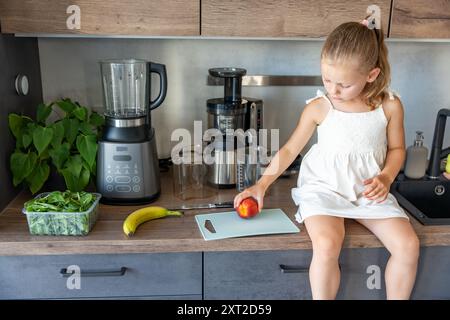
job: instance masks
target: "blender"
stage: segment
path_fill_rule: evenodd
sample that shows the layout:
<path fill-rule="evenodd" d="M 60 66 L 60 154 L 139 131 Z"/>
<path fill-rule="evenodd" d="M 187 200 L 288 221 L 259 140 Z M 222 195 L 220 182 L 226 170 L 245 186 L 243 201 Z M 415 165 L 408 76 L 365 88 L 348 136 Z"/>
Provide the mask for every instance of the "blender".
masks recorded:
<path fill-rule="evenodd" d="M 155 132 L 151 125 L 151 111 L 161 105 L 165 98 L 167 90 L 167 78 L 165 65 L 136 59 L 126 60 L 105 60 L 100 62 L 103 93 L 105 108 L 105 125 L 102 137 L 99 143 L 97 159 L 97 187 L 102 196 L 102 202 L 112 204 L 149 203 L 157 199 L 160 193 L 160 187 L 159 166 L 155 138 Z M 151 72 L 159 75 L 160 90 L 155 100 L 150 101 L 151 83 Z"/>

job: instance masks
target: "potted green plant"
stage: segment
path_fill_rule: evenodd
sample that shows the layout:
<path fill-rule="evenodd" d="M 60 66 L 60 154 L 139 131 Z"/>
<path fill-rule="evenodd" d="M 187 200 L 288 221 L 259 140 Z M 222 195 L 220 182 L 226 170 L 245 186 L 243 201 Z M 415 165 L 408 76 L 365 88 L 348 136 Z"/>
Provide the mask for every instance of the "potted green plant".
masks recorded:
<path fill-rule="evenodd" d="M 53 167 L 59 175 L 63 176 L 67 189 L 73 191 L 83 191 L 96 174 L 97 141 L 104 123 L 104 117 L 95 112 L 91 112 L 85 107 L 67 98 L 48 104 L 40 104 L 37 108 L 36 120 L 31 119 L 30 117 L 13 113 L 9 114 L 9 127 L 16 140 L 16 147 L 10 158 L 10 166 L 13 176 L 14 187 L 24 182 L 33 194 L 39 191 L 47 180 Z M 54 108 L 58 108 L 64 112 L 64 116 L 56 121 L 49 123 L 48 119 Z"/>

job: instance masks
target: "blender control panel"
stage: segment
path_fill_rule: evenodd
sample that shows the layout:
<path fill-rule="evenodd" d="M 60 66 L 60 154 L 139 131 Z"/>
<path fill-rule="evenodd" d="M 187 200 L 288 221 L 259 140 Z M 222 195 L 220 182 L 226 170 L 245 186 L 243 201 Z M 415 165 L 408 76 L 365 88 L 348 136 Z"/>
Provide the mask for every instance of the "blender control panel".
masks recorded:
<path fill-rule="evenodd" d="M 136 160 L 140 157 L 136 156 L 131 145 L 127 146 L 117 146 L 117 145 L 112 148 L 112 153 L 108 155 L 105 163 L 104 186 L 105 191 L 109 193 L 127 193 L 138 194 L 142 192 L 143 187 L 141 170 L 142 172 L 141 164 Z"/>

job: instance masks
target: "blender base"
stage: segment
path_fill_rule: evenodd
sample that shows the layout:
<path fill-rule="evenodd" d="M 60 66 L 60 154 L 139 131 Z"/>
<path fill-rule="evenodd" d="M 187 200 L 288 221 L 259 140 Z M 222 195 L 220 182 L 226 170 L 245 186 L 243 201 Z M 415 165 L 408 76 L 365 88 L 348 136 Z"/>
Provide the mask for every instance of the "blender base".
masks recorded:
<path fill-rule="evenodd" d="M 149 204 L 157 200 L 159 197 L 161 193 L 159 191 L 158 193 L 152 196 L 147 197 L 143 198 L 132 199 L 114 198 L 106 198 L 102 196 L 101 200 L 100 198 L 100 203 L 104 204 L 113 205 L 118 205 L 125 206 L 134 205 Z"/>

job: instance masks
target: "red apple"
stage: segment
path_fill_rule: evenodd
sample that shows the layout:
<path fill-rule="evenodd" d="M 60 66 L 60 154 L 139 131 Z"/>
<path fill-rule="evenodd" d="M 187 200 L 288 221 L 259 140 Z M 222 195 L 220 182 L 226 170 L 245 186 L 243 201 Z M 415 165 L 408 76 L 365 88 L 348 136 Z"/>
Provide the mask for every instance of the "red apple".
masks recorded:
<path fill-rule="evenodd" d="M 259 211 L 258 204 L 256 200 L 252 197 L 250 197 L 243 200 L 242 201 L 239 205 L 237 209 L 237 211 L 238 215 L 242 218 L 248 219 L 253 217 L 257 215 Z"/>

